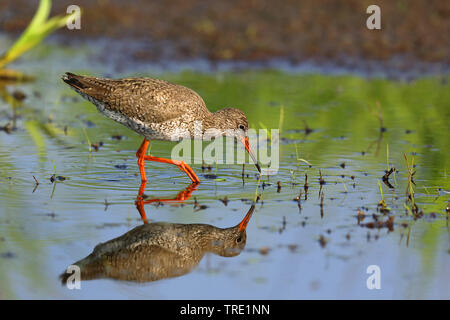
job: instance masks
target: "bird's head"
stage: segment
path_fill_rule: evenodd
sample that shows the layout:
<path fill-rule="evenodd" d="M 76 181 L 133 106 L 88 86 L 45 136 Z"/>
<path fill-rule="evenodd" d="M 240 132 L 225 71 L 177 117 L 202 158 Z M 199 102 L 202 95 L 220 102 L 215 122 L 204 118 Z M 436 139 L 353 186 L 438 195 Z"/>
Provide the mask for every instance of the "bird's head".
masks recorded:
<path fill-rule="evenodd" d="M 261 169 L 249 142 L 248 135 L 249 124 L 245 113 L 239 109 L 235 108 L 226 108 L 213 112 L 206 123 L 205 130 L 205 136 L 216 136 L 220 135 L 227 136 L 234 136 L 242 143 L 252 159 L 258 171 L 261 173 Z"/>
<path fill-rule="evenodd" d="M 246 230 L 248 224 L 253 214 L 255 208 L 255 204 L 253 204 L 241 222 L 237 225 L 231 228 L 223 229 L 220 234 L 220 238 L 212 240 L 213 251 L 222 256 L 228 257 L 232 257 L 240 254 L 240 253 L 244 248 L 246 244 L 247 235 Z"/>

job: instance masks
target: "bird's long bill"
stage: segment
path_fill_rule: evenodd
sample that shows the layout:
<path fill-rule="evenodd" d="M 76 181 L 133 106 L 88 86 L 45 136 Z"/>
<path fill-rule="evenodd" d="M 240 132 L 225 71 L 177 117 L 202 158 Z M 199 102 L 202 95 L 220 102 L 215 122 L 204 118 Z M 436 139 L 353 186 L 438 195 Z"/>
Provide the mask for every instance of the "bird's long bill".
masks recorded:
<path fill-rule="evenodd" d="M 246 229 L 247 225 L 250 220 L 251 217 L 255 208 L 255 204 L 253 204 L 242 221 L 240 222 L 239 227 L 239 231 L 247 230 Z"/>
<path fill-rule="evenodd" d="M 241 141 L 252 159 L 258 171 L 261 173 L 261 169 L 257 160 L 250 145 L 249 141 L 248 136 L 246 136 L 241 138 Z"/>

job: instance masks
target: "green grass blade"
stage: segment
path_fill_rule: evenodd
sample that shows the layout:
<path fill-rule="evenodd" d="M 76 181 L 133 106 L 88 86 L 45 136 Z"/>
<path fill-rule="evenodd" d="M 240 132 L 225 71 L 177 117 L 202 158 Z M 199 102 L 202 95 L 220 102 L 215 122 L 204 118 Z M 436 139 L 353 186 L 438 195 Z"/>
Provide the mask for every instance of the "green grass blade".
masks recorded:
<path fill-rule="evenodd" d="M 66 25 L 67 22 L 75 18 L 80 12 L 75 12 L 70 15 L 62 16 L 57 16 L 47 20 L 51 7 L 51 0 L 41 0 L 39 7 L 31 22 L 19 38 L 7 52 L 7 53 L 0 58 L 0 69 L 20 56 L 24 53 L 40 43 L 43 39 L 56 30 Z"/>

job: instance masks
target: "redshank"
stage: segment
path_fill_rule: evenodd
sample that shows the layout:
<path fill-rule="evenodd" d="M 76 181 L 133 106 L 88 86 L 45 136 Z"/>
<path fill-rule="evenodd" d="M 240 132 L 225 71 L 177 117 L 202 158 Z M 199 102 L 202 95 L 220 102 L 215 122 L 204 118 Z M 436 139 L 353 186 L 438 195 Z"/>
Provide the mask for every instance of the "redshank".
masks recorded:
<path fill-rule="evenodd" d="M 197 139 L 207 132 L 213 132 L 217 135 L 235 136 L 242 142 L 260 173 L 260 167 L 249 143 L 248 134 L 248 121 L 245 115 L 241 110 L 234 108 L 224 108 L 213 113 L 208 110 L 202 98 L 194 91 L 186 87 L 158 79 L 146 78 L 109 79 L 77 75 L 68 72 L 61 78 L 84 98 L 93 103 L 102 114 L 126 126 L 144 137 L 143 141 L 136 154 L 142 182 L 147 181 L 145 170 L 145 160 L 172 164 L 178 166 L 181 171 L 185 172 L 192 182 L 199 183 L 199 179 L 190 166 L 183 161 L 162 158 L 146 155 L 147 148 L 150 140 L 159 140 L 174 141 L 187 137 Z M 199 136 L 196 131 L 200 122 L 202 131 Z"/>
<path fill-rule="evenodd" d="M 81 268 L 81 280 L 88 280 L 106 278 L 139 282 L 145 282 L 181 276 L 189 272 L 195 268 L 206 253 L 210 252 L 225 257 L 231 257 L 239 255 L 246 243 L 246 228 L 256 205 L 252 205 L 242 221 L 236 226 L 222 229 L 208 224 L 197 224 L 157 223 L 143 224 L 131 230 L 119 237 L 97 245 L 91 254 L 74 264 Z M 60 278 L 64 286 L 71 274 L 63 273 Z"/>

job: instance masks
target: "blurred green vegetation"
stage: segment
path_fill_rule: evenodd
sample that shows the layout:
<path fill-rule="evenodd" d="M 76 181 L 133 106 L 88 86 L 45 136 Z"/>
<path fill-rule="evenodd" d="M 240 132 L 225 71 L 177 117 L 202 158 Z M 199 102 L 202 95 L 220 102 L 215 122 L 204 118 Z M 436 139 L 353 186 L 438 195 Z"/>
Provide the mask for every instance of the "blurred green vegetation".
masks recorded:
<path fill-rule="evenodd" d="M 38 8 L 32 20 L 26 29 L 11 47 L 0 58 L 0 79 L 7 79 L 26 80 L 31 78 L 20 71 L 4 69 L 6 65 L 12 62 L 26 52 L 30 50 L 44 40 L 49 35 L 58 29 L 66 25 L 67 21 L 72 21 L 80 13 L 74 12 L 73 14 L 65 16 L 56 16 L 50 19 L 48 19 L 50 13 L 52 1 L 50 0 L 41 0 Z"/>

